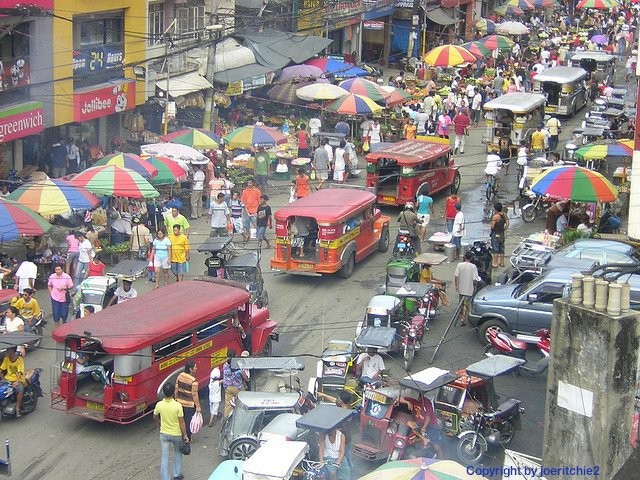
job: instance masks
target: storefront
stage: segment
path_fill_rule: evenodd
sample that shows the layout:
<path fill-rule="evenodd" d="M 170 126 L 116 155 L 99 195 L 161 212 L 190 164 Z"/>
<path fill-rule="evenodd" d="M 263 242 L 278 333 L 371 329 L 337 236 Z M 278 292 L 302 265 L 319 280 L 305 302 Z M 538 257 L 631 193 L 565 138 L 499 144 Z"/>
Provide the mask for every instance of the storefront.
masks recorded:
<path fill-rule="evenodd" d="M 10 169 L 21 170 L 25 165 L 30 163 L 31 148 L 25 148 L 25 145 L 30 145 L 29 136 L 38 134 L 44 130 L 44 114 L 42 102 L 25 102 L 0 109 L 0 178 L 4 178 Z"/>
<path fill-rule="evenodd" d="M 395 7 L 392 3 L 388 5 L 377 5 L 375 9 L 365 11 L 362 15 L 362 49 L 360 58 L 364 61 L 377 62 L 383 65 L 387 64 L 387 59 L 384 54 L 389 52 L 391 33 L 391 20 L 395 11 Z"/>

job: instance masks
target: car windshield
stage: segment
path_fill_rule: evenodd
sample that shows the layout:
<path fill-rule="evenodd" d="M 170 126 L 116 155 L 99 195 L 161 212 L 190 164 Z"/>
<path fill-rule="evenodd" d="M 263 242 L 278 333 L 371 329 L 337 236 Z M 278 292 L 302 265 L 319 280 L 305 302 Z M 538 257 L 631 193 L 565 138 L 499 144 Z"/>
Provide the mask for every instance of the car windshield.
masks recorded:
<path fill-rule="evenodd" d="M 260 410 L 249 410 L 241 403 L 239 401 L 233 413 L 229 430 L 229 435 L 234 438 L 241 435 L 253 432 L 256 421 L 263 412 Z"/>
<path fill-rule="evenodd" d="M 512 297 L 516 297 L 520 295 L 524 292 L 528 292 L 531 291 L 541 284 L 546 281 L 546 275 L 541 275 L 536 278 L 530 281 L 531 282 L 524 283 L 516 287 L 513 291 Z"/>

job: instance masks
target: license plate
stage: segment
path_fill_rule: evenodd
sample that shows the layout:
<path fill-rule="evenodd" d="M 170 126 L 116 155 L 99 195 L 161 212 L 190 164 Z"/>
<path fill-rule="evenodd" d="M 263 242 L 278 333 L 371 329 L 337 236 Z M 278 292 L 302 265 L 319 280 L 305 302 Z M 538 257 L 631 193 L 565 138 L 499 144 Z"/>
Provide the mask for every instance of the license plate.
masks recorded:
<path fill-rule="evenodd" d="M 334 375 L 343 376 L 344 374 L 344 368 L 338 367 L 325 367 L 324 371 L 324 375 Z"/>
<path fill-rule="evenodd" d="M 396 197 L 392 196 L 383 196 L 383 201 L 388 202 L 394 202 L 396 201 Z"/>
<path fill-rule="evenodd" d="M 85 406 L 86 406 L 87 409 L 98 411 L 104 411 L 104 405 L 99 403 L 95 402 L 88 401 Z"/>
<path fill-rule="evenodd" d="M 300 263 L 299 262 L 298 267 L 300 270 L 313 270 L 314 266 L 313 264 L 309 263 Z"/>
<path fill-rule="evenodd" d="M 373 401 L 384 404 L 386 402 L 387 398 L 385 395 L 374 391 L 366 391 L 365 393 L 365 397 Z"/>
<path fill-rule="evenodd" d="M 399 249 L 403 249 L 407 246 L 406 245 L 405 243 L 398 243 L 398 245 L 397 245 Z"/>

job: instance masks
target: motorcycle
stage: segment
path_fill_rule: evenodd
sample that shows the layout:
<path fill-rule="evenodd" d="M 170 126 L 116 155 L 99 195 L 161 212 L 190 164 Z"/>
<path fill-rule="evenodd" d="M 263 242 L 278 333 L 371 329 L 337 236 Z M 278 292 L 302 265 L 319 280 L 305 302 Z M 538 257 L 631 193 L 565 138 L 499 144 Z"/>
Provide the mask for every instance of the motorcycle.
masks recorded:
<path fill-rule="evenodd" d="M 488 329 L 487 336 L 489 343 L 485 350 L 485 355 L 492 356 L 495 354 L 501 354 L 511 356 L 522 359 L 526 361 L 526 353 L 529 346 L 534 344 L 541 355 L 540 360 L 533 362 L 527 362 L 519 367 L 521 371 L 525 371 L 534 374 L 539 374 L 545 372 L 549 364 L 550 348 L 550 333 L 549 329 L 540 329 L 535 332 L 533 336 L 527 335 L 522 335 L 514 336 L 496 329 Z"/>
<path fill-rule="evenodd" d="M 487 413 L 480 412 L 472 414 L 469 420 L 465 425 L 468 429 L 461 432 L 458 436 L 457 452 L 462 464 L 477 464 L 481 462 L 488 449 L 488 445 L 499 444 L 504 447 L 510 443 L 515 435 L 515 430 L 521 429 L 521 414 L 525 413 L 520 400 L 510 399 L 503 403 L 494 411 Z"/>
<path fill-rule="evenodd" d="M 469 251 L 472 255 L 471 262 L 475 264 L 483 285 L 491 285 L 492 267 L 492 255 L 490 245 L 484 241 L 475 241 L 471 246 Z"/>
<path fill-rule="evenodd" d="M 412 236 L 408 230 L 400 229 L 394 242 L 393 251 L 393 258 L 414 257 L 420 253 L 420 243 L 417 237 Z"/>
<path fill-rule="evenodd" d="M 523 195 L 529 198 L 529 202 L 521 208 L 521 216 L 524 222 L 529 223 L 534 221 L 539 214 L 546 216 L 547 210 L 557 201 L 547 196 L 540 196 L 529 190 Z"/>
<path fill-rule="evenodd" d="M 38 398 L 43 396 L 42 388 L 39 379 L 42 369 L 28 370 L 25 376 L 29 384 L 24 389 L 24 393 L 22 407 L 22 414 L 26 415 L 33 412 L 37 406 Z M 16 413 L 16 405 L 17 393 L 11 383 L 3 380 L 0 384 L 0 417 L 4 418 L 15 417 Z"/>

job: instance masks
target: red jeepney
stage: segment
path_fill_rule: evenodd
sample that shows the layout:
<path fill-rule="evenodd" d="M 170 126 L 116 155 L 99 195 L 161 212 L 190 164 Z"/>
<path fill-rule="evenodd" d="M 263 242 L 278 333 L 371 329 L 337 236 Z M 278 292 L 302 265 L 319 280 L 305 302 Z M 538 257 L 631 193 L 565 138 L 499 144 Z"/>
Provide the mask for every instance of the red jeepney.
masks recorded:
<path fill-rule="evenodd" d="M 344 188 L 331 188 L 318 191 L 287 205 L 275 212 L 276 236 L 274 255 L 271 261 L 271 268 L 291 273 L 314 275 L 338 272 L 344 279 L 351 275 L 356 264 L 375 251 L 387 251 L 389 244 L 389 217 L 383 215 L 374 206 L 376 195 L 364 189 Z"/>
<path fill-rule="evenodd" d="M 52 379 L 51 404 L 52 408 L 96 420 L 125 424 L 134 422 L 152 411 L 153 405 L 162 398 L 162 387 L 167 382 L 174 382 L 188 359 L 193 359 L 198 366 L 196 376 L 200 386 L 208 385 L 209 371 L 225 362 L 229 348 L 241 353 L 244 349 L 242 331 L 247 332 L 252 353 L 270 355 L 272 338 L 277 340 L 276 323 L 269 319 L 269 310 L 251 304 L 249 294 L 242 285 L 227 281 L 209 279 L 179 282 L 58 327 L 52 332 L 53 339 L 62 345 L 59 361 L 52 366 Z M 93 367 L 101 367 L 107 378 L 106 386 Z"/>
<path fill-rule="evenodd" d="M 367 175 L 366 186 L 375 190 L 377 195 L 377 202 L 381 204 L 395 206 L 403 205 L 408 202 L 415 202 L 418 192 L 426 190 L 430 196 L 447 188 L 456 193 L 460 185 L 460 173 L 451 155 L 451 149 L 448 138 L 424 137 L 428 140 L 404 140 L 382 148 L 366 155 L 365 159 L 367 163 Z"/>

